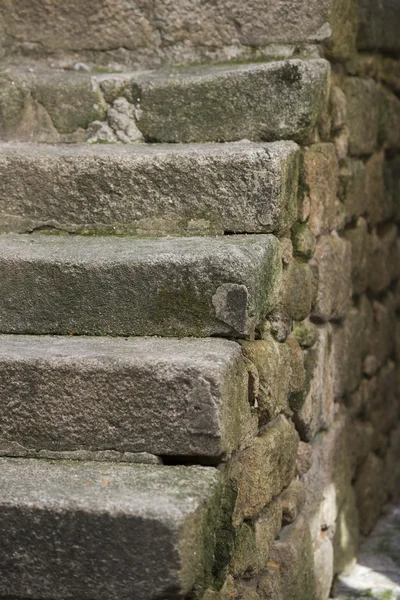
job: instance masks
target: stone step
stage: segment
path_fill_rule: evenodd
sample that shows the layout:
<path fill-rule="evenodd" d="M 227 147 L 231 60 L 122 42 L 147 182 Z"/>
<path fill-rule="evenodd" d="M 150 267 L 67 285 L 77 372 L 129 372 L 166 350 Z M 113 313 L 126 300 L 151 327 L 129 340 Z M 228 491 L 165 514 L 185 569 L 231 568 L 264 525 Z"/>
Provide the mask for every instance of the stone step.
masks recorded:
<path fill-rule="evenodd" d="M 30 70 L 9 68 L 0 72 L 1 95 L 0 100 L 0 139 L 7 141 L 72 142 L 94 141 L 127 142 L 144 140 L 150 142 L 226 142 L 247 139 L 255 141 L 272 141 L 288 139 L 300 142 L 309 141 L 320 115 L 326 107 L 330 66 L 325 59 L 290 59 L 260 63 L 219 66 L 208 66 L 119 74 L 93 74 L 35 68 Z"/>
<path fill-rule="evenodd" d="M 220 460 L 230 454 L 253 428 L 247 394 L 248 378 L 239 344 L 231 341 L 218 339 L 131 338 L 127 339 L 93 337 L 5 336 L 0 337 L 0 454 L 26 456 L 57 457 L 57 453 L 88 451 L 146 452 L 161 456 L 194 456 Z"/>
<path fill-rule="evenodd" d="M 53 461 L 1 458 L 0 466 L 0 597 L 46 600 L 64 600 L 68 598 L 90 598 L 94 600 L 134 600 L 182 599 L 191 593 L 198 599 L 210 574 L 213 558 L 215 528 L 220 496 L 220 476 L 215 468 L 134 465 L 69 461 Z"/>
<path fill-rule="evenodd" d="M 291 226 L 296 217 L 299 149 L 294 142 L 278 142 L 267 144 L 242 143 L 191 145 L 103 145 L 53 146 L 29 144 L 0 144 L 0 231 L 28 232 L 36 228 L 53 228 L 74 232 L 91 231 L 148 235 L 171 233 L 194 235 L 208 233 L 241 232 L 252 233 L 281 231 Z"/>
<path fill-rule="evenodd" d="M 206 237 L 200 238 L 141 238 L 34 234 L 30 235 L 4 234 L 0 239 L 0 333 L 37 334 L 134 336 L 151 335 L 185 337 L 229 336 L 242 338 L 254 335 L 254 328 L 261 322 L 276 300 L 281 276 L 280 246 L 278 239 L 271 235 Z"/>
<path fill-rule="evenodd" d="M 331 54 L 343 59 L 351 51 L 358 22 L 357 3 L 332 0 L 248 0 L 244 3 L 240 0 L 222 0 L 207 2 L 174 0 L 154 3 L 141 0 L 112 0 L 88 0 L 83 3 L 78 0 L 61 3 L 57 0 L 8 0 L 0 4 L 0 24 L 1 56 L 29 64 L 39 57 L 47 58 L 50 64 L 74 66 L 78 61 L 92 61 L 100 65 L 121 67 L 121 63 L 135 68 L 170 63 L 180 64 L 214 60 L 227 60 L 260 57 L 266 53 L 295 52 L 312 43 L 325 42 Z"/>

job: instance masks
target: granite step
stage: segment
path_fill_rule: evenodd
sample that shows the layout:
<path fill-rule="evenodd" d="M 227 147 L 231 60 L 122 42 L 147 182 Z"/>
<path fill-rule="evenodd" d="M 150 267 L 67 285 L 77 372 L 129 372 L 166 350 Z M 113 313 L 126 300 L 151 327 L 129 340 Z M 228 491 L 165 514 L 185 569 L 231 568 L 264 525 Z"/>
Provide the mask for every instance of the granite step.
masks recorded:
<path fill-rule="evenodd" d="M 0 69 L 1 98 L 0 105 L 0 139 L 38 142 L 126 142 L 226 142 L 247 139 L 255 141 L 272 141 L 289 139 L 299 142 L 309 141 L 320 116 L 326 108 L 330 67 L 328 61 L 318 58 L 307 59 L 292 58 L 264 62 L 165 69 L 130 73 L 109 73 L 97 74 L 47 69 L 35 66 L 28 69 L 11 67 Z"/>
<path fill-rule="evenodd" d="M 191 145 L 125 145 L 119 144 L 52 146 L 33 144 L 0 144 L 0 231 L 29 232 L 38 228 L 50 228 L 73 232 L 128 233 L 143 235 L 178 234 L 201 235 L 205 233 L 220 234 L 227 232 L 256 233 L 282 231 L 292 226 L 297 214 L 297 197 L 299 150 L 294 142 L 277 142 L 269 144 L 242 143 Z"/>
<path fill-rule="evenodd" d="M 6 234 L 0 236 L 0 333 L 80 335 L 203 337 L 211 336 L 252 337 L 255 329 L 275 303 L 279 288 L 282 267 L 279 240 L 271 235 L 171 238 L 147 238 L 32 234 L 28 235 Z"/>
<path fill-rule="evenodd" d="M 178 600 L 187 597 L 198 598 L 206 585 L 212 566 L 221 485 L 218 471 L 210 467 L 175 467 L 84 462 L 0 458 L 0 596 L 41 600 L 64 600 L 68 598 L 90 598 L 94 600 Z"/>
<path fill-rule="evenodd" d="M 82 450 L 98 454 L 110 450 L 122 453 L 146 452 L 158 456 L 191 457 L 216 462 L 226 458 L 255 428 L 248 398 L 248 376 L 238 343 L 221 339 L 121 338 L 2 335 L 0 339 L 0 455 L 55 457 L 79 457 Z"/>

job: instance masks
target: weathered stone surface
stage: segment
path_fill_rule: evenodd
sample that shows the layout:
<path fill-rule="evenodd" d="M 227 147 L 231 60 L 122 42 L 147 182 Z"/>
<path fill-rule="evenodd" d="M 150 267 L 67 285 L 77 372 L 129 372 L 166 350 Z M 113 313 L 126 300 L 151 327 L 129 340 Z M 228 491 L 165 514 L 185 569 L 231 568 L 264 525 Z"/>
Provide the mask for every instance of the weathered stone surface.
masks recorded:
<path fill-rule="evenodd" d="M 318 331 L 317 326 L 308 319 L 303 320 L 305 321 L 295 323 L 293 330 L 294 335 L 298 343 L 301 347 L 306 349 L 312 347 L 317 342 L 318 336 Z"/>
<path fill-rule="evenodd" d="M 184 3 L 172 2 L 154 5 L 137 1 L 128 3 L 118 0 L 111 5 L 104 0 L 91 0 L 83 5 L 74 0 L 62 8 L 56 0 L 51 0 L 44 5 L 38 0 L 34 0 L 27 4 L 22 0 L 12 0 L 0 8 L 0 37 L 2 54 L 13 56 L 17 53 L 27 55 L 30 60 L 36 56 L 48 57 L 49 61 L 73 65 L 77 61 L 95 61 L 102 65 L 124 64 L 133 67 L 150 67 L 164 63 L 178 64 L 211 60 L 224 60 L 254 57 L 269 53 L 264 47 L 270 44 L 279 45 L 286 44 L 299 45 L 324 41 L 331 56 L 343 59 L 353 52 L 357 27 L 357 3 L 352 0 L 296 0 L 262 1 L 250 0 L 245 6 L 237 1 L 224 0 L 215 4 L 190 0 Z"/>
<path fill-rule="evenodd" d="M 294 60 L 225 67 L 202 68 L 179 72 L 174 76 L 168 73 L 163 77 L 138 76 L 134 83 L 134 94 L 138 108 L 137 124 L 146 141 L 171 142 L 183 142 L 232 141 L 246 139 L 269 141 L 288 139 L 299 141 L 308 139 L 326 103 L 329 71 L 329 63 L 321 59 L 306 61 Z"/>
<path fill-rule="evenodd" d="M 322 429 L 327 429 L 333 419 L 334 391 L 334 382 L 332 372 L 332 329 L 330 325 L 318 326 L 318 338 L 316 343 L 312 349 L 308 351 L 305 363 L 306 367 L 307 386 L 306 387 L 304 404 L 295 413 L 294 419 L 298 430 L 303 441 L 310 441 L 315 437 L 316 433 Z M 294 410 L 295 406 L 291 404 Z"/>
<path fill-rule="evenodd" d="M 363 535 L 368 535 L 375 524 L 379 516 L 387 495 L 385 476 L 384 462 L 371 452 L 361 467 L 355 486 L 355 490 L 357 499 L 357 506 L 359 510 L 360 522 L 360 530 Z"/>
<path fill-rule="evenodd" d="M 377 277 L 373 273 L 373 269 L 370 269 L 370 237 L 368 234 L 368 225 L 365 219 L 360 217 L 352 228 L 348 228 L 343 235 L 351 244 L 351 251 L 352 271 L 351 276 L 354 295 L 360 295 L 366 291 L 370 277 Z"/>
<path fill-rule="evenodd" d="M 83 131 L 92 121 L 105 119 L 106 105 L 96 79 L 84 74 L 68 71 L 62 72 L 54 70 L 48 71 L 37 69 L 1 69 L 0 74 L 0 139 L 5 140 L 35 141 L 51 143 L 63 141 L 78 141 L 84 138 Z"/>
<path fill-rule="evenodd" d="M 279 501 L 282 507 L 282 520 L 284 525 L 294 522 L 301 512 L 304 506 L 306 499 L 306 490 L 303 483 L 299 480 L 294 480 L 282 493 L 279 497 Z"/>
<path fill-rule="evenodd" d="M 400 150 L 400 100 L 391 92 L 382 87 L 380 91 L 381 96 L 380 97 L 380 125 L 379 138 L 381 143 L 388 149 L 392 151 Z"/>
<path fill-rule="evenodd" d="M 242 523 L 238 528 L 236 534 L 234 554 L 231 565 L 231 572 L 236 577 L 250 577 L 259 573 L 263 568 L 268 560 L 272 544 L 281 529 L 282 523 L 282 508 L 279 501 L 273 501 L 261 514 L 254 524 Z"/>
<path fill-rule="evenodd" d="M 313 559 L 313 553 L 309 528 L 304 518 L 301 515 L 294 523 L 283 528 L 278 540 L 273 544 L 271 554 L 271 560 L 278 564 L 280 573 L 283 596 L 284 600 L 307 600 L 314 599 L 316 592 Z"/>
<path fill-rule="evenodd" d="M 332 586 L 333 576 L 334 551 L 332 543 L 327 534 L 321 534 L 320 538 L 314 546 L 314 567 L 316 587 L 316 592 L 315 596 L 316 600 L 327 600 L 330 595 L 330 591 Z"/>
<path fill-rule="evenodd" d="M 295 219 L 298 171 L 298 147 L 290 142 L 257 145 L 249 143 L 191 146 L 140 145 L 136 146 L 112 145 L 45 147 L 38 145 L 0 145 L 0 230 L 24 232 L 40 227 L 60 229 L 72 232 L 97 231 L 101 233 L 130 233 L 147 234 L 182 233 L 265 232 L 284 229 L 292 224 Z"/>
<path fill-rule="evenodd" d="M 89 450 L 94 451 L 113 449 L 123 452 L 148 452 L 158 455 L 183 455 L 218 456 L 229 452 L 239 445 L 241 437 L 252 431 L 250 409 L 247 398 L 247 375 L 238 344 L 223 340 L 206 340 L 134 338 L 127 339 L 31 336 L 2 336 L 0 348 L 0 427 L 2 443 L 15 442 L 29 449 L 57 451 Z"/>
<path fill-rule="evenodd" d="M 345 500 L 339 511 L 336 526 L 335 534 L 333 539 L 334 555 L 334 574 L 342 573 L 343 571 L 347 572 L 355 565 L 359 541 L 359 518 L 354 489 L 350 486 Z"/>
<path fill-rule="evenodd" d="M 324 321 L 340 319 L 344 316 L 347 310 L 350 298 L 351 290 L 351 246 L 348 241 L 340 238 L 336 235 L 322 236 L 318 241 L 312 262 L 317 273 L 317 293 L 312 315 Z"/>
<path fill-rule="evenodd" d="M 373 50 L 380 49 L 388 51 L 396 51 L 400 50 L 399 30 L 400 24 L 400 7 L 397 0 L 382 0 L 379 2 L 372 0 L 360 0 L 360 25 L 357 42 L 360 48 Z"/>
<path fill-rule="evenodd" d="M 279 309 L 292 320 L 300 321 L 306 318 L 310 314 L 314 293 L 314 281 L 313 272 L 309 264 L 297 259 L 293 259 L 283 271 L 282 285 L 279 297 Z"/>
<path fill-rule="evenodd" d="M 297 457 L 296 462 L 296 472 L 298 476 L 302 476 L 309 471 L 312 465 L 313 461 L 313 450 L 312 445 L 304 442 L 300 441 L 298 447 Z"/>
<path fill-rule="evenodd" d="M 389 224 L 380 229 L 379 234 L 375 231 L 368 237 L 368 252 L 367 256 L 368 264 L 368 286 L 371 291 L 376 294 L 382 293 L 390 284 L 393 279 L 397 277 L 399 268 L 397 251 L 398 237 L 398 232 L 397 227 L 393 224 Z"/>
<path fill-rule="evenodd" d="M 369 341 L 369 352 L 364 362 L 364 372 L 369 376 L 374 375 L 377 371 L 386 361 L 395 350 L 395 330 L 396 326 L 395 301 L 392 294 L 388 294 L 382 302 L 374 301 L 372 305 L 373 311 L 373 319 L 372 330 Z"/>
<path fill-rule="evenodd" d="M 0 237 L 0 269 L 2 284 L 0 295 L 0 331 L 4 333 L 114 335 L 135 335 L 193 336 L 224 335 L 243 337 L 249 335 L 270 309 L 269 303 L 279 285 L 281 266 L 279 243 L 273 236 L 230 236 L 207 238 L 170 238 L 156 239 L 97 237 L 51 236 L 41 235 L 21 236 L 8 234 Z"/>
<path fill-rule="evenodd" d="M 251 342 L 243 342 L 242 345 L 244 355 L 255 367 L 257 371 L 257 384 L 256 401 L 260 417 L 260 422 L 263 424 L 277 417 L 281 412 L 288 413 L 290 412 L 288 401 L 290 389 L 291 367 L 291 361 L 290 348 L 288 344 L 275 341 L 272 336 L 268 336 L 268 338 Z"/>
<path fill-rule="evenodd" d="M 258 590 L 261 600 L 284 600 L 282 589 L 282 584 L 280 574 L 280 568 L 278 564 L 272 561 L 268 561 L 265 569 L 258 582 Z"/>
<path fill-rule="evenodd" d="M 289 484 L 293 478 L 295 472 L 298 437 L 294 425 L 282 416 L 270 424 L 265 432 L 254 440 L 254 444 L 239 454 L 233 467 L 232 477 L 237 481 L 238 495 L 234 515 L 234 521 L 239 522 L 244 518 L 255 518 L 263 508 Z"/>
<path fill-rule="evenodd" d="M 314 253 L 316 241 L 314 236 L 307 225 L 304 223 L 295 223 L 292 229 L 292 235 L 293 249 L 295 254 L 307 259 L 310 259 Z"/>
<path fill-rule="evenodd" d="M 303 174 L 303 184 L 310 199 L 310 213 L 308 225 L 312 233 L 316 236 L 331 231 L 335 226 L 337 209 L 336 203 L 339 169 L 334 145 L 330 143 L 316 144 L 306 149 L 304 153 Z"/>
<path fill-rule="evenodd" d="M 364 297 L 362 297 L 357 308 L 353 307 L 348 311 L 343 322 L 333 329 L 332 346 L 333 351 L 331 356 L 333 385 L 335 398 L 338 399 L 345 395 L 354 391 L 359 384 L 362 377 L 363 367 L 363 361 L 368 352 L 373 326 L 373 314 L 371 306 L 368 300 Z"/>
<path fill-rule="evenodd" d="M 340 186 L 339 195 L 344 202 L 345 218 L 347 223 L 367 212 L 366 185 L 366 176 L 364 163 L 360 160 L 354 159 L 348 159 L 341 165 L 340 172 Z"/>
<path fill-rule="evenodd" d="M 343 89 L 346 95 L 347 101 L 347 125 L 350 131 L 350 141 L 349 150 L 352 155 L 364 155 L 371 154 L 376 148 L 378 136 L 379 120 L 379 91 L 376 83 L 371 79 L 363 79 L 355 77 L 348 77 L 343 82 Z"/>
<path fill-rule="evenodd" d="M 373 448 L 379 450 L 380 439 L 379 434 L 386 439 L 399 417 L 400 408 L 396 383 L 396 373 L 395 364 L 390 360 L 379 372 L 377 376 L 366 382 L 364 414 L 374 427 L 375 437 Z M 383 442 L 386 449 L 387 440 Z"/>
<path fill-rule="evenodd" d="M 384 166 L 385 156 L 383 151 L 382 151 L 371 156 L 367 161 L 365 165 L 366 169 L 366 203 L 369 222 L 374 225 L 382 222 L 391 217 L 393 213 L 392 196 L 385 192 L 384 175 Z"/>
<path fill-rule="evenodd" d="M 317 541 L 320 537 L 321 531 L 328 531 L 333 535 L 339 508 L 343 503 L 352 480 L 354 465 L 352 461 L 353 449 L 356 443 L 348 426 L 344 414 L 338 414 L 328 431 L 319 433 L 313 441 L 313 462 L 310 470 L 302 477 L 307 491 L 307 499 L 303 513 L 310 528 L 313 542 Z"/>
<path fill-rule="evenodd" d="M 194 590 L 201 593 L 211 569 L 214 540 L 213 529 L 219 497 L 219 475 L 215 469 L 196 467 L 167 467 L 140 465 L 11 459 L 1 458 L 0 524 L 1 536 L 0 563 L 5 566 L 0 572 L 0 592 L 2 596 L 29 597 L 32 592 L 43 598 L 89 597 L 101 600 L 113 598 L 146 600 L 170 596 L 181 599 Z M 155 538 L 157 542 L 157 553 L 153 552 Z"/>
<path fill-rule="evenodd" d="M 400 223 L 400 157 L 397 156 L 391 160 L 385 161 L 384 168 L 385 193 L 389 196 L 388 201 L 389 205 L 392 206 L 395 214 L 396 221 Z"/>

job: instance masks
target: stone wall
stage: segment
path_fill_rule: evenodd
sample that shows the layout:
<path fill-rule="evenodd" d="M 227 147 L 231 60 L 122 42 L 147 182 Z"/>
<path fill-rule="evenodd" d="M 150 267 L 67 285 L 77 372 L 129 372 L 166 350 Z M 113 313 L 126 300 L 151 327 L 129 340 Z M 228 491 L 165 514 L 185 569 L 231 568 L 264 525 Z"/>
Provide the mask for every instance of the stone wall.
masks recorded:
<path fill-rule="evenodd" d="M 234 338 L 241 350 L 236 406 L 220 407 L 236 394 L 229 389 L 212 396 L 215 446 L 192 442 L 205 425 L 198 416 L 198 432 L 191 430 L 192 415 L 187 416 L 188 445 L 178 454 L 179 432 L 165 446 L 142 447 L 167 464 L 200 464 L 219 471 L 223 498 L 211 529 L 207 572 L 184 598 L 208 600 L 328 600 L 335 575 L 352 566 L 360 536 L 369 534 L 385 502 L 400 490 L 400 421 L 399 382 L 400 334 L 400 40 L 393 27 L 400 24 L 399 8 L 395 1 L 341 0 L 237 2 L 74 2 L 10 0 L 0 6 L 0 48 L 4 64 L 0 102 L 2 140 L 85 144 L 74 157 L 67 150 L 52 149 L 46 154 L 20 147 L 0 162 L 4 179 L 0 231 L 25 233 L 48 228 L 74 233 L 224 235 L 225 245 L 232 234 L 274 234 L 274 265 L 269 264 L 269 285 L 245 259 L 228 277 L 249 276 L 211 296 L 231 249 L 219 255 L 221 266 L 206 255 L 205 264 L 217 274 L 202 290 L 205 307 L 196 322 L 179 295 L 163 299 L 175 309 L 161 327 L 161 319 L 148 322 L 139 314 L 136 335 L 210 335 Z M 165 210 L 166 196 L 157 174 L 165 159 L 144 151 L 141 172 L 128 152 L 85 145 L 94 142 L 144 143 L 226 142 L 220 150 L 181 150 L 164 172 L 171 196 L 184 199 Z M 128 73 L 128 69 L 240 60 L 260 61 L 257 66 L 227 65 L 154 73 Z M 49 83 L 39 74 L 12 70 L 15 62 L 26 66 L 35 61 L 67 69 Z M 47 315 L 18 317 L 14 333 L 49 333 Z M 50 448 L 37 447 L 30 454 L 18 444 L 1 450 L 7 456 L 57 458 Z M 239 314 L 229 305 L 229 294 L 241 306 L 243 286 L 257 298 Z M 129 185 L 145 199 L 140 218 L 130 212 Z M 157 293 L 150 278 L 139 309 L 145 313 Z M 102 193 L 104 202 L 94 224 L 86 215 Z M 76 68 L 118 70 L 119 74 L 70 73 Z M 272 198 L 265 218 L 257 212 L 259 196 Z M 130 335 L 111 324 L 104 334 Z M 67 333 L 56 318 L 50 333 Z M 162 264 L 156 277 L 175 277 Z M 38 270 L 38 276 L 51 285 L 51 274 Z M 218 202 L 225 202 L 226 212 L 211 212 Z M 106 204 L 116 188 L 120 197 L 115 204 Z M 267 143 L 262 152 L 248 142 Z M 69 111 L 71 93 L 80 99 Z M 234 195 L 239 188 L 247 206 Z M 108 286 L 118 288 L 126 276 Z M 233 428 L 234 412 L 242 410 Z M 80 458 L 68 452 L 59 458 Z M 116 450 L 111 460 L 123 460 Z M 242 145 L 228 145 L 246 138 Z M 187 276 L 189 283 L 197 266 Z"/>

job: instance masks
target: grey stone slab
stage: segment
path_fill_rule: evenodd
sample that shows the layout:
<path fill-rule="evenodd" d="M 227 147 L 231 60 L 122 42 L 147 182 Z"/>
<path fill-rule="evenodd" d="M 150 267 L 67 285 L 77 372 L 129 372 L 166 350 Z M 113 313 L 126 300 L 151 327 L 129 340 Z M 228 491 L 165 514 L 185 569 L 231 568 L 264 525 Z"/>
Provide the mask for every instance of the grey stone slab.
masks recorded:
<path fill-rule="evenodd" d="M 216 469 L 197 467 L 172 467 L 100 463 L 1 458 L 0 463 L 0 593 L 2 597 L 33 598 L 60 600 L 67 598 L 90 598 L 94 600 L 136 600 L 181 599 L 194 590 L 196 599 L 211 570 L 214 541 L 213 529 L 219 502 L 220 477 Z"/>
<path fill-rule="evenodd" d="M 344 58 L 353 48 L 357 24 L 356 0 L 249 0 L 245 3 L 235 0 L 220 0 L 216 2 L 204 2 L 197 0 L 162 2 L 114 0 L 111 5 L 107 0 L 88 0 L 84 3 L 74 0 L 62 5 L 56 0 L 48 0 L 45 4 L 40 0 L 9 0 L 0 6 L 0 30 L 1 50 L 6 56 L 18 52 L 28 57 L 49 56 L 49 61 L 63 63 L 70 61 L 94 60 L 102 64 L 113 63 L 152 66 L 168 62 L 178 64 L 208 60 L 224 60 L 262 55 L 264 47 L 270 44 L 291 44 L 296 45 L 313 42 L 325 42 L 332 55 Z"/>
<path fill-rule="evenodd" d="M 156 238 L 152 239 L 123 237 L 25 235 L 6 234 L 0 237 L 0 333 L 112 335 L 126 336 L 133 335 L 190 336 L 201 337 L 212 336 L 250 337 L 276 299 L 281 274 L 280 242 L 272 235 L 242 236 L 227 236 L 204 238 Z"/>
<path fill-rule="evenodd" d="M 233 66 L 190 69 L 185 71 L 137 76 L 133 83 L 133 97 L 137 105 L 137 125 L 147 141 L 170 142 L 199 142 L 216 141 L 225 142 L 246 139 L 269 141 L 288 139 L 303 141 L 309 138 L 326 103 L 330 67 L 326 60 L 318 59 L 306 61 L 295 59 L 283 61 Z"/>
<path fill-rule="evenodd" d="M 40 227 L 60 229 L 72 232 L 88 231 L 143 234 L 182 233 L 264 232 L 279 231 L 291 226 L 296 217 L 299 149 L 294 142 L 278 142 L 269 144 L 242 143 L 191 145 L 108 145 L 48 146 L 32 144 L 0 144 L 0 230 L 24 232 Z"/>
<path fill-rule="evenodd" d="M 32 455 L 32 449 L 43 458 L 79 458 L 79 450 L 97 452 L 101 461 L 105 450 L 129 453 L 150 453 L 155 455 L 196 456 L 218 459 L 231 453 L 251 429 L 252 419 L 247 395 L 248 377 L 239 345 L 228 340 L 210 339 L 183 339 L 135 338 L 126 339 L 35 336 L 6 336 L 0 336 L 0 453 Z"/>

